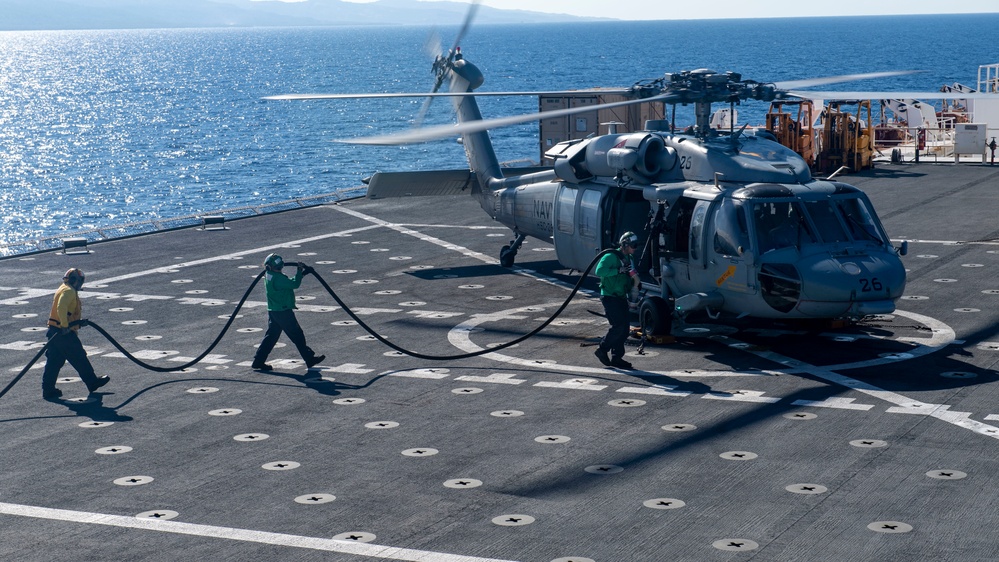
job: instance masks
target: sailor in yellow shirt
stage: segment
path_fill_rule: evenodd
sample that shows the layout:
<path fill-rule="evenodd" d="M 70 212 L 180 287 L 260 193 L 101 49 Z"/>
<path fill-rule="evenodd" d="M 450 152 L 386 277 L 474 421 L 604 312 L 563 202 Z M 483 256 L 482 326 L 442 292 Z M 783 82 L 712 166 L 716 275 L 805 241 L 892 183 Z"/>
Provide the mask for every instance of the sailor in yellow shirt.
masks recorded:
<path fill-rule="evenodd" d="M 42 377 L 43 399 L 59 399 L 62 394 L 55 386 L 58 373 L 67 360 L 78 373 L 90 392 L 94 392 L 109 382 L 110 378 L 106 376 L 97 377 L 77 334 L 79 327 L 85 323 L 82 319 L 82 308 L 78 294 L 85 280 L 84 272 L 73 267 L 64 274 L 62 285 L 56 290 L 50 314 L 46 336 L 49 342 L 46 352 L 46 362 Z"/>
<path fill-rule="evenodd" d="M 294 312 L 296 308 L 294 290 L 300 286 L 304 273 L 309 269 L 305 264 L 299 263 L 294 278 L 289 278 L 281 272 L 284 266 L 283 258 L 277 254 L 269 254 L 264 262 L 266 277 L 265 285 L 268 313 L 268 325 L 263 339 L 259 345 L 251 365 L 251 369 L 268 371 L 272 370 L 272 366 L 266 363 L 266 359 L 274 347 L 283 331 L 295 345 L 309 369 L 325 360 L 325 355 L 318 355 L 307 345 L 304 333 L 297 320 Z"/>

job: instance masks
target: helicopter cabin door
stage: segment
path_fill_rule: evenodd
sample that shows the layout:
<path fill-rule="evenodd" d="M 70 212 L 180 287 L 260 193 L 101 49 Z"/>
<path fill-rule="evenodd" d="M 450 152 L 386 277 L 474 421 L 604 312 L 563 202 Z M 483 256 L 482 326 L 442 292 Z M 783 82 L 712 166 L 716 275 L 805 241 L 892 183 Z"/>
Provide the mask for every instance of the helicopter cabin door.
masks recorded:
<path fill-rule="evenodd" d="M 662 238 L 666 258 L 672 272 L 670 289 L 679 294 L 722 289 L 740 292 L 752 292 L 750 272 L 744 252 L 749 246 L 745 215 L 740 202 L 715 196 L 711 199 L 684 197 L 680 198 L 671 210 L 667 218 L 667 228 Z"/>
<path fill-rule="evenodd" d="M 741 293 L 755 293 L 753 261 L 747 222 L 746 206 L 743 201 L 726 197 L 716 201 L 709 213 L 709 221 L 705 230 L 705 252 L 709 256 L 708 267 L 708 274 L 714 286 L 723 290 Z"/>
<path fill-rule="evenodd" d="M 554 216 L 555 220 L 553 236 L 558 261 L 567 267 L 579 270 L 585 269 L 601 249 L 601 239 L 602 221 L 601 202 L 604 195 L 601 189 L 563 184 L 559 188 L 556 196 Z"/>

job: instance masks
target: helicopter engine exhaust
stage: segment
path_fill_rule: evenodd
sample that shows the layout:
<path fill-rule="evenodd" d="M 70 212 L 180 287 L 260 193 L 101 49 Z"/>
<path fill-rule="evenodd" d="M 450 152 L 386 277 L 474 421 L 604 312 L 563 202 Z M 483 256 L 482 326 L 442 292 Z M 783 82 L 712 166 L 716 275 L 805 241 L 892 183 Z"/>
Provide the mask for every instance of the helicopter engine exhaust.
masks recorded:
<path fill-rule="evenodd" d="M 571 147 L 555 164 L 555 172 L 560 179 L 574 183 L 579 183 L 597 177 L 615 177 L 622 173 L 639 182 L 652 183 L 662 173 L 670 170 L 675 166 L 677 159 L 676 151 L 671 147 L 667 147 L 660 136 L 649 133 L 631 133 L 633 134 L 606 135 L 583 141 Z"/>

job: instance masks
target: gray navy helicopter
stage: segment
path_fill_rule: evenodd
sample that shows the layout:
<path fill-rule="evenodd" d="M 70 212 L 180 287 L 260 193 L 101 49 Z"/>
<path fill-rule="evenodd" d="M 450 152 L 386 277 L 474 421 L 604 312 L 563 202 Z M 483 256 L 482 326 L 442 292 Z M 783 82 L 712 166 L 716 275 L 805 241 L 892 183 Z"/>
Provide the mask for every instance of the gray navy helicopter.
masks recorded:
<path fill-rule="evenodd" d="M 812 178 L 807 162 L 767 133 L 748 134 L 745 128 L 720 132 L 709 127 L 711 104 L 817 96 L 790 89 L 904 73 L 892 72 L 833 77 L 778 83 L 761 83 L 705 69 L 670 74 L 624 91 L 631 99 L 598 107 L 654 102 L 674 105 L 695 105 L 696 125 L 680 133 L 667 120 L 647 122 L 645 131 L 607 134 L 558 143 L 545 153 L 554 166 L 524 172 L 500 166 L 487 132 L 493 128 L 591 110 L 594 106 L 483 120 L 475 98 L 479 95 L 539 95 L 559 92 L 475 92 L 484 82 L 483 73 L 463 55 L 456 45 L 433 63 L 438 83 L 430 94 L 290 94 L 267 99 L 326 99 L 403 97 L 450 97 L 457 115 L 458 126 L 417 127 L 402 133 L 340 141 L 363 144 L 402 144 L 461 136 L 470 169 L 376 173 L 368 180 L 368 197 L 471 194 L 486 213 L 512 230 L 515 239 L 499 251 L 500 265 L 511 267 L 522 243 L 528 236 L 554 245 L 558 261 L 567 268 L 584 271 L 598 253 L 615 245 L 623 232 L 637 232 L 643 248 L 640 267 L 645 291 L 636 307 L 643 330 L 649 335 L 669 335 L 673 315 L 703 311 L 710 317 L 856 321 L 870 315 L 891 313 L 904 290 L 907 277 L 901 259 L 908 245 L 894 248 L 866 194 L 841 180 Z M 448 92 L 437 91 L 447 81 Z"/>

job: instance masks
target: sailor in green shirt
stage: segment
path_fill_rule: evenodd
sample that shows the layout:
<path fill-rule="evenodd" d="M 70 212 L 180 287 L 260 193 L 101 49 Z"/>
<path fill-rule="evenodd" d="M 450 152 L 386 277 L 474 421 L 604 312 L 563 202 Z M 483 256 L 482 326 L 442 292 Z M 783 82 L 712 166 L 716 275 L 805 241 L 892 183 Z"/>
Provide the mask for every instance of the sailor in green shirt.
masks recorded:
<path fill-rule="evenodd" d="M 267 329 L 254 357 L 252 365 L 253 369 L 269 371 L 273 368 L 265 362 L 283 331 L 295 345 L 309 369 L 325 360 L 325 355 L 317 356 L 313 350 L 307 345 L 304 333 L 297 321 L 294 311 L 296 307 L 294 290 L 300 287 L 304 273 L 309 269 L 305 264 L 299 263 L 294 278 L 289 278 L 281 272 L 284 266 L 282 256 L 275 254 L 269 254 L 264 262 L 266 273 L 265 289 L 267 298 L 268 318 Z"/>
<path fill-rule="evenodd" d="M 632 232 L 625 232 L 620 239 L 620 248 L 607 253 L 598 262 L 594 272 L 600 279 L 601 301 L 605 310 L 605 314 L 610 326 L 594 354 L 604 365 L 627 369 L 633 368 L 630 362 L 624 360 L 624 343 L 629 335 L 630 325 L 630 315 L 628 303 L 629 292 L 636 291 L 640 282 L 632 255 L 636 251 L 639 241 L 638 237 Z"/>

